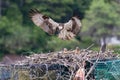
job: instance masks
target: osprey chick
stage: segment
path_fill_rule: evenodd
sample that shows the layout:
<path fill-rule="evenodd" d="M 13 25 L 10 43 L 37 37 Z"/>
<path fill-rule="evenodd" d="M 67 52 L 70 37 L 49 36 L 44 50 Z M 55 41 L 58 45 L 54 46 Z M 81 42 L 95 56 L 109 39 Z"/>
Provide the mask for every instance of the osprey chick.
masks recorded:
<path fill-rule="evenodd" d="M 64 23 L 58 23 L 54 21 L 49 17 L 40 13 L 37 9 L 31 9 L 29 12 L 29 16 L 30 16 L 32 21 L 33 21 L 34 24 L 41 28 L 46 32 L 47 32 L 47 33 L 52 35 L 53 34 L 58 34 L 58 37 L 64 40 L 69 40 L 73 38 L 79 33 L 81 28 L 81 24 L 80 20 L 77 16 L 73 16 L 68 22 Z"/>

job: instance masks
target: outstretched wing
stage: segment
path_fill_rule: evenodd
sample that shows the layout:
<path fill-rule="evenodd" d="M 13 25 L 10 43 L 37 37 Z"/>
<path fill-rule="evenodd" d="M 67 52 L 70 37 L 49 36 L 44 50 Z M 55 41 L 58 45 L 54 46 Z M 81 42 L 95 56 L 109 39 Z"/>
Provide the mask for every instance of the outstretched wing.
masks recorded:
<path fill-rule="evenodd" d="M 81 23 L 80 19 L 79 19 L 76 17 L 72 17 L 68 22 L 64 24 L 64 28 L 68 31 L 69 31 L 76 35 L 80 32 L 81 27 Z"/>
<path fill-rule="evenodd" d="M 59 35 L 60 38 L 65 39 L 69 39 L 67 40 L 74 38 L 80 31 L 81 27 L 81 23 L 80 19 L 76 18 L 78 17 L 73 17 L 66 23 L 64 23 L 64 29 L 62 30 L 61 31 Z"/>
<path fill-rule="evenodd" d="M 29 17 L 30 15 L 31 19 L 34 23 L 36 25 L 43 29 L 44 31 L 50 34 L 54 34 L 56 30 L 56 29 L 59 24 L 57 23 L 47 16 L 42 14 L 36 9 L 31 9 L 29 12 Z"/>

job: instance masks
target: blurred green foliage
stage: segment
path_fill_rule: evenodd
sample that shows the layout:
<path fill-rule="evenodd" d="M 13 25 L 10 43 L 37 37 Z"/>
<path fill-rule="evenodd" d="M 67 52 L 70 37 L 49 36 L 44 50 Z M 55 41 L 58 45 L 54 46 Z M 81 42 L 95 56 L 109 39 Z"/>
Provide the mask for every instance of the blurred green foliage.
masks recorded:
<path fill-rule="evenodd" d="M 112 1 L 114 0 L 108 1 L 110 0 L 93 0 L 89 9 L 90 10 L 86 10 L 85 16 L 83 20 L 82 20 L 84 28 L 83 26 L 83 32 L 89 32 L 85 34 L 87 34 L 87 36 L 89 36 L 96 40 L 96 39 L 100 39 L 103 36 L 115 35 L 119 35 L 120 33 L 120 15 L 119 17 L 120 11 L 120 3 L 115 2 L 118 0 Z"/>
<path fill-rule="evenodd" d="M 52 37 L 44 32 L 43 30 L 38 27 L 35 26 L 28 16 L 28 13 L 31 8 L 36 8 L 41 11 L 41 13 L 45 14 L 49 16 L 59 22 L 65 22 L 69 20 L 72 16 L 73 11 L 74 9 L 78 11 L 80 15 L 81 14 L 82 14 L 81 17 L 83 17 L 84 11 L 89 8 L 90 1 L 84 0 L 86 1 L 79 0 L 73 1 L 75 0 L 5 0 L 7 1 L 2 0 L 2 5 L 0 6 L 2 17 L 1 15 L 0 22 L 0 33 L 1 31 L 0 38 L 0 49 L 1 53 L 5 53 L 18 54 L 26 52 L 31 52 L 29 51 L 36 52 L 41 52 L 54 51 L 62 49 L 65 47 L 72 48 L 74 48 L 80 44 L 79 41 L 75 40 L 69 41 L 63 41 L 59 39 L 55 36 Z M 82 3 L 86 3 L 87 4 L 82 4 Z M 79 1 L 80 5 L 78 3 Z M 84 5 L 85 7 L 82 6 Z"/>
<path fill-rule="evenodd" d="M 1 12 L 0 21 L 0 50 L 1 56 L 4 52 L 4 54 L 8 53 L 15 54 L 20 54 L 26 52 L 32 51 L 33 52 L 42 52 L 55 51 L 63 49 L 65 47 L 69 49 L 72 49 L 78 46 L 78 47 L 82 48 L 86 48 L 93 43 L 95 43 L 94 40 L 95 40 L 100 36 L 103 34 L 120 34 L 119 30 L 118 29 L 120 26 L 120 18 L 119 14 L 120 12 L 119 3 L 116 2 L 116 0 L 115 1 L 103 0 L 0 0 L 2 1 L 1 4 L 2 4 L 0 7 Z M 76 39 L 74 39 L 70 41 L 64 41 L 59 39 L 55 36 L 51 36 L 47 34 L 41 29 L 40 28 L 35 26 L 28 16 L 28 13 L 31 8 L 36 8 L 41 11 L 40 12 L 49 16 L 55 20 L 55 21 L 62 22 L 67 22 L 72 16 L 73 11 L 76 10 L 78 14 L 79 14 L 82 21 L 83 26 L 82 31 L 82 41 L 80 41 Z M 110 32 L 113 30 L 113 27 L 117 27 L 117 31 L 113 33 Z M 87 36 L 86 34 L 83 34 L 87 32 Z M 95 37 L 95 39 L 93 36 L 92 35 L 96 36 Z M 96 30 L 98 31 L 94 31 L 94 29 Z M 92 36 L 94 38 L 91 38 L 91 36 Z"/>

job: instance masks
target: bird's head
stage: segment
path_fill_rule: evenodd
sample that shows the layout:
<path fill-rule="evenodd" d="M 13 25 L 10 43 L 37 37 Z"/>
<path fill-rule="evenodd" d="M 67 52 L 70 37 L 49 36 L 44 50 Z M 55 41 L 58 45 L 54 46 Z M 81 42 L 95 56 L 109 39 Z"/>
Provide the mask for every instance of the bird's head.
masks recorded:
<path fill-rule="evenodd" d="M 55 34 L 58 35 L 63 28 L 62 24 L 61 26 L 60 24 L 56 29 Z"/>
<path fill-rule="evenodd" d="M 63 29 L 63 26 L 58 26 L 58 29 L 61 30 Z"/>

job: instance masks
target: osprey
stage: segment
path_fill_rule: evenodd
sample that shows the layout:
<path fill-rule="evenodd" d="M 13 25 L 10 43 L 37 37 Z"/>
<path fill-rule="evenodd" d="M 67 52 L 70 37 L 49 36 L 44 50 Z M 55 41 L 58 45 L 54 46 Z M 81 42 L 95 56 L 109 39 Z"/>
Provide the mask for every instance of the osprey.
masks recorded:
<path fill-rule="evenodd" d="M 57 34 L 59 38 L 65 40 L 69 40 L 73 38 L 79 33 L 81 28 L 81 24 L 80 20 L 77 16 L 73 16 L 68 22 L 64 23 L 58 23 L 53 20 L 49 17 L 40 13 L 37 9 L 32 9 L 29 11 L 29 15 L 31 19 L 35 25 L 41 28 L 46 32 L 51 35 L 53 34 Z"/>

